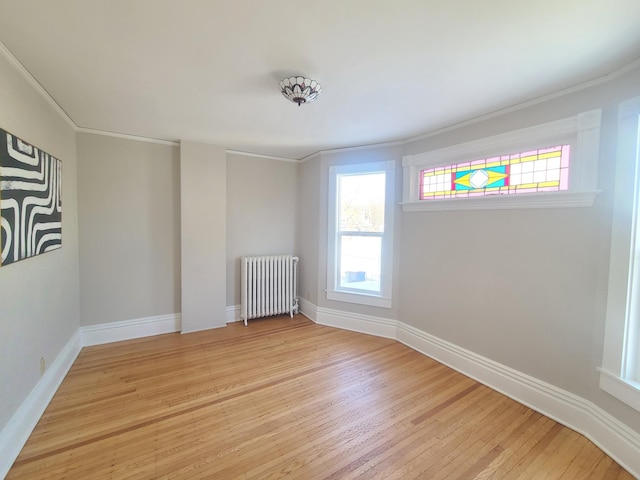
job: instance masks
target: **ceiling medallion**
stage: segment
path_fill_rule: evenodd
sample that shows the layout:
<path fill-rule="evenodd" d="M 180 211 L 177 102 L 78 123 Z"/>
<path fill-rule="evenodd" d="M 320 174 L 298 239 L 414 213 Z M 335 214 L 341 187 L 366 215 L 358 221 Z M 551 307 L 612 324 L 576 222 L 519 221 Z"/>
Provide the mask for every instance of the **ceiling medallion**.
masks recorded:
<path fill-rule="evenodd" d="M 280 83 L 280 90 L 284 97 L 295 103 L 299 106 L 303 103 L 308 103 L 314 101 L 321 92 L 321 87 L 317 81 L 302 77 L 302 76 L 285 78 Z"/>

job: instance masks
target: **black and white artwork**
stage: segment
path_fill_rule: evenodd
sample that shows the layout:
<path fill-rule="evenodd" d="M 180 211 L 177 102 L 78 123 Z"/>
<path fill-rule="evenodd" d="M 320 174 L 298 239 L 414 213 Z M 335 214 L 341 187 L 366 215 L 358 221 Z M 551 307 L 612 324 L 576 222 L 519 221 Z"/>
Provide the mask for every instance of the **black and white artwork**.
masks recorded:
<path fill-rule="evenodd" d="M 0 131 L 0 267 L 61 247 L 62 241 L 62 211 L 61 196 L 62 162 L 36 147 L 1 129 Z"/>

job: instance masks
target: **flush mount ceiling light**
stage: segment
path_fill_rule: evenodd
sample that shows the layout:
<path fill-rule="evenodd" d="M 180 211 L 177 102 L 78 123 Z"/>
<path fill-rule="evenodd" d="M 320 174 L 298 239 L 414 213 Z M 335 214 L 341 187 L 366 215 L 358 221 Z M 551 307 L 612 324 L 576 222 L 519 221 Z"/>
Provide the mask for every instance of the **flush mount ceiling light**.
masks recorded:
<path fill-rule="evenodd" d="M 280 90 L 284 97 L 295 103 L 299 106 L 303 103 L 308 103 L 314 101 L 321 91 L 321 86 L 314 80 L 313 80 L 299 76 L 286 78 L 280 82 Z"/>

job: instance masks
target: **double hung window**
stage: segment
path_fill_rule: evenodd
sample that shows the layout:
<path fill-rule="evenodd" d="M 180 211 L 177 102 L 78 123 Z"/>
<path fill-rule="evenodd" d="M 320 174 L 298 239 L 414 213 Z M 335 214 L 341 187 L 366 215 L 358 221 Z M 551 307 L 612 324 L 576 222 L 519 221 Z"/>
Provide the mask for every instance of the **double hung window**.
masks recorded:
<path fill-rule="evenodd" d="M 612 229 L 607 308 L 602 366 L 600 370 L 600 387 L 612 395 L 640 411 L 640 148 L 640 96 L 622 103 L 619 107 L 614 210 Z"/>
<path fill-rule="evenodd" d="M 330 167 L 329 196 L 329 221 L 327 299 L 385 307 L 391 307 L 391 281 L 393 246 L 393 217 L 394 199 L 393 190 L 395 161 L 374 163 L 342 165 Z"/>

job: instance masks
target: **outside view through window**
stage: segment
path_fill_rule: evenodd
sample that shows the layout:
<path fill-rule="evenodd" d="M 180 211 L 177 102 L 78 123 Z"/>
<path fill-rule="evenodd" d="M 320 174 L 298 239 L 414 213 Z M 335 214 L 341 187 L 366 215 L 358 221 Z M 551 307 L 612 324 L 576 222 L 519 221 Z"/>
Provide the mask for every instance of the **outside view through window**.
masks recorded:
<path fill-rule="evenodd" d="M 338 221 L 339 235 L 337 247 L 339 251 L 339 286 L 343 288 L 362 290 L 374 293 L 379 293 L 381 284 L 381 266 L 382 236 L 384 232 L 385 192 L 385 172 L 361 174 L 344 174 L 338 176 L 338 193 L 339 215 Z"/>

